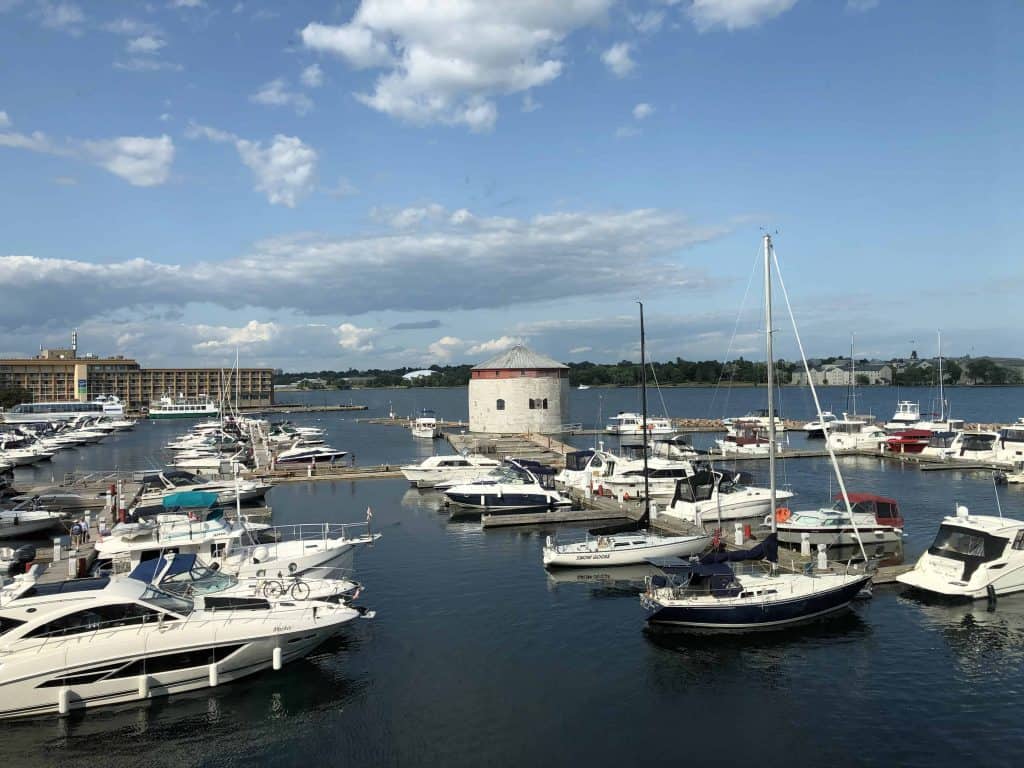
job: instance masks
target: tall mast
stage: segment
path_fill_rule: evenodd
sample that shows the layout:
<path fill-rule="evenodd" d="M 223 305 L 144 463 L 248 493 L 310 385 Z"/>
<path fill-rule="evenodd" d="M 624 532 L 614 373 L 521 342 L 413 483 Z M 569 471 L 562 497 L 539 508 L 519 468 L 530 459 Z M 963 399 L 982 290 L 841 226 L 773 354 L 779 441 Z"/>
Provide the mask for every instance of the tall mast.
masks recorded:
<path fill-rule="evenodd" d="M 851 383 L 850 388 L 852 403 L 852 409 L 851 413 L 855 418 L 857 413 L 856 394 L 856 378 L 855 355 L 855 333 L 851 331 Z"/>
<path fill-rule="evenodd" d="M 767 381 L 768 396 L 769 456 L 771 529 L 774 534 L 777 530 L 776 513 L 776 434 L 774 396 L 772 308 L 771 279 L 771 261 L 770 256 L 772 247 L 770 235 L 765 234 L 764 239 L 764 283 L 765 305 Z"/>
<path fill-rule="evenodd" d="M 938 356 L 939 378 L 940 419 L 940 422 L 945 422 L 946 418 L 946 413 L 943 386 L 943 371 L 942 360 L 941 337 L 941 330 L 937 330 L 938 342 Z"/>
<path fill-rule="evenodd" d="M 643 441 L 644 481 L 644 509 L 643 518 L 645 525 L 649 524 L 650 514 L 648 463 L 647 395 L 647 378 L 646 371 L 645 338 L 643 303 L 638 301 L 640 309 L 640 344 L 642 377 L 642 419 Z"/>

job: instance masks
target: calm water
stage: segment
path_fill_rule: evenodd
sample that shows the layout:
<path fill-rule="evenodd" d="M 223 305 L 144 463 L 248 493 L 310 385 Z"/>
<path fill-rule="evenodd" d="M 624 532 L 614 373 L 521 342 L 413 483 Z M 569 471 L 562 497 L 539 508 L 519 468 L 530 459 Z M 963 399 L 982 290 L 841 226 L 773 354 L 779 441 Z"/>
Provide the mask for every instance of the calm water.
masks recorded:
<path fill-rule="evenodd" d="M 677 639 L 647 635 L 635 587 L 598 572 L 549 577 L 539 563 L 545 529 L 481 531 L 477 523 L 449 523 L 436 495 L 412 490 L 401 480 L 283 485 L 268 495 L 277 522 L 355 521 L 371 506 L 383 539 L 357 557 L 358 574 L 377 619 L 351 624 L 344 636 L 304 661 L 244 682 L 135 707 L 93 712 L 68 721 L 46 720 L 4 724 L 0 756 L 19 765 L 516 765 L 587 764 L 612 766 L 709 760 L 767 765 L 953 765 L 970 758 L 983 765 L 1017 765 L 1024 742 L 1024 728 L 1017 707 L 1024 688 L 1024 598 L 1003 598 L 991 613 L 984 606 L 936 607 L 916 603 L 885 587 L 845 618 L 771 637 Z M 843 459 L 849 487 L 899 498 L 907 524 L 907 554 L 916 557 L 956 500 L 979 512 L 996 511 L 990 477 L 965 471 L 928 473 L 868 459 Z M 19 481 L 42 480 L 72 468 L 145 467 L 160 459 L 159 448 L 185 425 L 157 421 L 82 450 L 59 454 L 52 467 L 19 473 Z M 293 421 L 327 426 L 333 445 L 356 451 L 358 463 L 399 462 L 430 452 L 401 429 L 357 424 L 353 414 L 294 414 Z M 429 406 L 448 418 L 465 416 L 465 390 L 341 392 L 381 414 L 391 399 L 398 414 Z M 1024 413 L 1020 390 L 956 390 L 957 413 L 972 420 L 1006 421 Z M 830 494 L 828 463 L 816 459 L 784 461 L 779 474 L 809 506 Z M 598 394 L 607 412 L 633 407 L 631 390 L 573 392 L 573 420 L 597 421 Z M 714 415 L 708 390 L 664 390 L 672 415 Z M 1024 517 L 1024 491 L 1000 488 L 1004 513 Z M 758 391 L 736 390 L 729 411 L 758 407 Z M 884 390 L 873 410 L 887 416 L 894 406 L 894 390 Z M 785 412 L 800 416 L 795 397 Z"/>

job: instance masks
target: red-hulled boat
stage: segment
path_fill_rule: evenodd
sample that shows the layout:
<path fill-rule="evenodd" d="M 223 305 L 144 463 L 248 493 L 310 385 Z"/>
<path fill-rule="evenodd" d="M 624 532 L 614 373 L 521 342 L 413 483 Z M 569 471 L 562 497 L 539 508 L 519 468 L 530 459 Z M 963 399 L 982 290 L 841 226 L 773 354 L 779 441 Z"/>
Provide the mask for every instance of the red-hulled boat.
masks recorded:
<path fill-rule="evenodd" d="M 929 430 L 917 429 L 907 429 L 895 432 L 886 440 L 887 450 L 893 453 L 900 453 L 915 454 L 920 453 L 929 443 L 933 433 Z"/>

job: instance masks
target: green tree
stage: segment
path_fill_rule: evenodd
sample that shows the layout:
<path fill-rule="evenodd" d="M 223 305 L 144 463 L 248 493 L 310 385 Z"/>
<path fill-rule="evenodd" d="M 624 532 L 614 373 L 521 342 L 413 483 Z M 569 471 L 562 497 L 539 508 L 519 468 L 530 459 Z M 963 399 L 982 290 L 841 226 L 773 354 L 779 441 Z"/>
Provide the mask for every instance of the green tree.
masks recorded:
<path fill-rule="evenodd" d="M 943 363 L 943 384 L 954 384 L 958 383 L 964 371 L 958 362 L 951 360 L 945 360 Z"/>
<path fill-rule="evenodd" d="M 30 392 L 24 389 L 17 387 L 2 387 L 0 390 L 0 407 L 9 408 L 21 403 L 32 402 L 32 396 Z"/>

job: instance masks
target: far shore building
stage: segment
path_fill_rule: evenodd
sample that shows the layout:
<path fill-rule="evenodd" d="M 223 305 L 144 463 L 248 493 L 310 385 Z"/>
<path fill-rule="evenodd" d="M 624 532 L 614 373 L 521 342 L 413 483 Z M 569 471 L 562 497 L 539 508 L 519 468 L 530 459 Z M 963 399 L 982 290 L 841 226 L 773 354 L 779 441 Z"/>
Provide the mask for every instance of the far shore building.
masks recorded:
<path fill-rule="evenodd" d="M 132 411 L 159 401 L 163 396 L 192 398 L 205 395 L 217 401 L 223 397 L 244 407 L 268 406 L 274 403 L 273 368 L 242 368 L 235 372 L 230 367 L 192 368 L 144 368 L 135 360 L 121 356 L 105 357 L 78 354 L 76 333 L 69 348 L 43 349 L 34 358 L 16 358 L 0 359 L 0 388 L 19 388 L 28 391 L 32 402 L 89 401 L 101 395 L 115 395 Z"/>
<path fill-rule="evenodd" d="M 403 380 L 409 382 L 420 379 L 431 377 L 438 372 L 430 369 L 422 369 L 408 372 L 402 376 Z"/>
<path fill-rule="evenodd" d="M 815 386 L 849 386 L 853 383 L 864 383 L 862 377 L 866 378 L 869 385 L 888 385 L 892 383 L 893 375 L 893 367 L 888 363 L 869 363 L 856 365 L 852 374 L 849 359 L 840 360 L 810 368 L 811 378 Z M 807 385 L 807 375 L 800 366 L 793 372 L 792 385 Z M 853 375 L 861 381 L 852 382 Z"/>
<path fill-rule="evenodd" d="M 468 389 L 469 431 L 481 433 L 552 433 L 560 430 L 567 412 L 569 385 L 569 367 L 549 357 L 536 353 L 520 344 L 477 365 L 472 369 Z"/>

